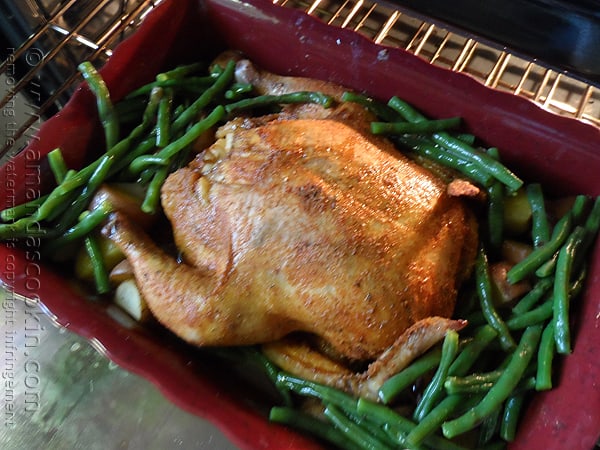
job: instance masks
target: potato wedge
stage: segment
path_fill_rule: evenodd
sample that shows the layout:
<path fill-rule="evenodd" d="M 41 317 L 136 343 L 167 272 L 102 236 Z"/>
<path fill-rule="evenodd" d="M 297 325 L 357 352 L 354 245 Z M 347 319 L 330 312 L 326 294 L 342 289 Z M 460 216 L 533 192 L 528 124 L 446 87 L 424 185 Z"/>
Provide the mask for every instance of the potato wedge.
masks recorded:
<path fill-rule="evenodd" d="M 151 313 L 146 302 L 143 297 L 136 284 L 134 279 L 129 279 L 119 284 L 115 292 L 114 302 L 138 322 L 145 322 L 151 318 Z"/>

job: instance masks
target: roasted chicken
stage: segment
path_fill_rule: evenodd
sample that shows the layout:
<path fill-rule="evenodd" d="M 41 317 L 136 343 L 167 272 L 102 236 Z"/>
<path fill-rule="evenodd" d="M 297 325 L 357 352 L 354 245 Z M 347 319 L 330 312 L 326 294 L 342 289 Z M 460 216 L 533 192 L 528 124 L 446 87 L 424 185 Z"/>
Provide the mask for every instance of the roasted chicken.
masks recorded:
<path fill-rule="evenodd" d="M 398 153 L 391 143 L 368 132 L 369 113 L 356 105 L 342 104 L 327 110 L 319 106 L 295 106 L 278 115 L 253 119 L 235 119 L 218 130 L 216 142 L 185 167 L 169 175 L 161 191 L 162 207 L 172 226 L 179 259 L 162 250 L 122 214 L 116 214 L 103 231 L 122 249 L 132 267 L 139 287 L 157 320 L 187 341 L 201 346 L 238 345 L 273 342 L 299 331 L 316 337 L 343 360 L 373 361 L 399 341 L 414 348 L 409 359 L 438 341 L 449 328 L 461 328 L 462 322 L 450 320 L 460 284 L 469 273 L 476 250 L 477 234 L 474 218 L 462 199 L 447 194 L 447 185 L 430 172 Z M 338 98 L 343 89 L 333 84 L 260 73 L 246 61 L 239 61 L 238 79 L 252 82 L 260 91 L 279 93 L 316 88 Z M 424 335 L 435 329 L 429 340 Z"/>

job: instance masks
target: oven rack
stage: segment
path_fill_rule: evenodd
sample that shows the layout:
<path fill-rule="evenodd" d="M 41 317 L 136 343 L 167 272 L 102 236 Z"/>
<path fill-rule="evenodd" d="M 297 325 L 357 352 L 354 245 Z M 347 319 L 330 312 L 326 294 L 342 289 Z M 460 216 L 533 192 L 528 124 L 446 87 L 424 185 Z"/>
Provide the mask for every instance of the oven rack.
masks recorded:
<path fill-rule="evenodd" d="M 540 63 L 520 56 L 503 48 L 449 27 L 385 1 L 377 2 L 366 0 L 315 0 L 307 2 L 303 0 L 274 0 L 280 5 L 300 9 L 332 25 L 351 29 L 383 45 L 402 48 L 424 59 L 434 65 L 470 75 L 489 87 L 524 97 L 553 112 L 600 126 L 600 89 L 565 72 L 546 67 Z"/>
<path fill-rule="evenodd" d="M 114 46 L 135 29 L 149 11 L 164 0 L 28 0 L 21 3 L 29 9 L 31 33 L 5 55 L 0 67 L 0 72 L 5 90 L 0 96 L 0 108 L 4 111 L 13 108 L 9 115 L 15 120 L 4 124 L 5 139 L 0 148 L 0 159 L 9 158 L 18 152 L 35 133 L 40 122 L 61 108 L 80 79 L 77 66 L 82 60 L 90 60 L 99 65 L 109 57 Z M 572 76 L 568 73 L 549 68 L 497 46 L 405 10 L 396 4 L 366 0 L 272 0 L 276 4 L 285 7 L 299 9 L 331 25 L 351 29 L 383 45 L 402 48 L 438 66 L 470 75 L 487 86 L 527 98 L 544 108 L 555 113 L 600 126 L 600 88 Z"/>
<path fill-rule="evenodd" d="M 11 118 L 3 123 L 4 140 L 0 146 L 0 160 L 6 160 L 18 153 L 36 133 L 41 122 L 62 108 L 81 79 L 76 66 L 87 59 L 99 67 L 112 53 L 111 49 L 136 29 L 150 11 L 164 0 L 28 0 L 21 2 L 5 1 L 1 5 L 0 18 L 4 26 L 9 19 L 9 35 L 24 37 L 20 43 L 7 42 L 5 54 L 0 65 L 0 80 L 5 91 L 0 94 L 1 116 Z"/>

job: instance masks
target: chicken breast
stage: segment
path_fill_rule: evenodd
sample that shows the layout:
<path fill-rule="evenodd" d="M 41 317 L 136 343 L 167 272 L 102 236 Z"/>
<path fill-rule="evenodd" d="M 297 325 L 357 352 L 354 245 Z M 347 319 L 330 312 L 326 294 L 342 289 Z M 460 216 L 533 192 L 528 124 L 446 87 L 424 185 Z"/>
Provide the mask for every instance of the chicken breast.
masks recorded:
<path fill-rule="evenodd" d="M 323 118 L 288 120 L 276 119 L 257 125 L 237 120 L 221 128 L 218 141 L 189 165 L 170 175 L 162 188 L 162 204 L 183 260 L 182 264 L 163 251 L 119 214 L 104 230 L 118 245 L 130 261 L 143 296 L 160 322 L 186 340 L 197 345 L 239 345 L 270 342 L 297 331 L 315 334 L 346 359 L 372 360 L 391 346 L 407 329 L 419 321 L 434 316 L 450 317 L 455 305 L 457 289 L 471 268 L 477 244 L 476 226 L 472 214 L 459 198 L 448 196 L 444 182 L 398 153 L 388 141 L 371 136 L 341 120 Z"/>

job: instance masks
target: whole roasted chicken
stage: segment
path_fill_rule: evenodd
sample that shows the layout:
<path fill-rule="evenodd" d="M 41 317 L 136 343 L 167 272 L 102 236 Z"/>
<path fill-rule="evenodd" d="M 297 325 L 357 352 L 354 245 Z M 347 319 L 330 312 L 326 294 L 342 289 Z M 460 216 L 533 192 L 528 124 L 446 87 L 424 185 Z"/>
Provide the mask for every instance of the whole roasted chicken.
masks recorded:
<path fill-rule="evenodd" d="M 374 361 L 374 367 L 391 365 L 397 368 L 442 338 L 448 328 L 461 328 L 462 322 L 447 319 L 453 314 L 458 288 L 469 272 L 477 248 L 477 225 L 462 199 L 447 194 L 447 185 L 427 170 L 401 155 L 389 141 L 369 134 L 369 113 L 358 105 L 343 103 L 328 109 L 315 105 L 292 106 L 275 116 L 231 120 L 217 131 L 217 141 L 188 165 L 168 176 L 160 194 L 164 211 L 172 226 L 174 239 L 182 261 L 167 254 L 119 213 L 105 228 L 105 233 L 121 248 L 133 268 L 137 284 L 157 320 L 188 342 L 203 346 L 272 343 L 271 352 L 283 345 L 281 339 L 298 331 L 314 337 L 340 360 Z M 244 59 L 237 63 L 238 80 L 252 83 L 262 93 L 279 93 L 315 89 L 339 98 L 344 89 L 331 83 L 262 73 Z"/>

